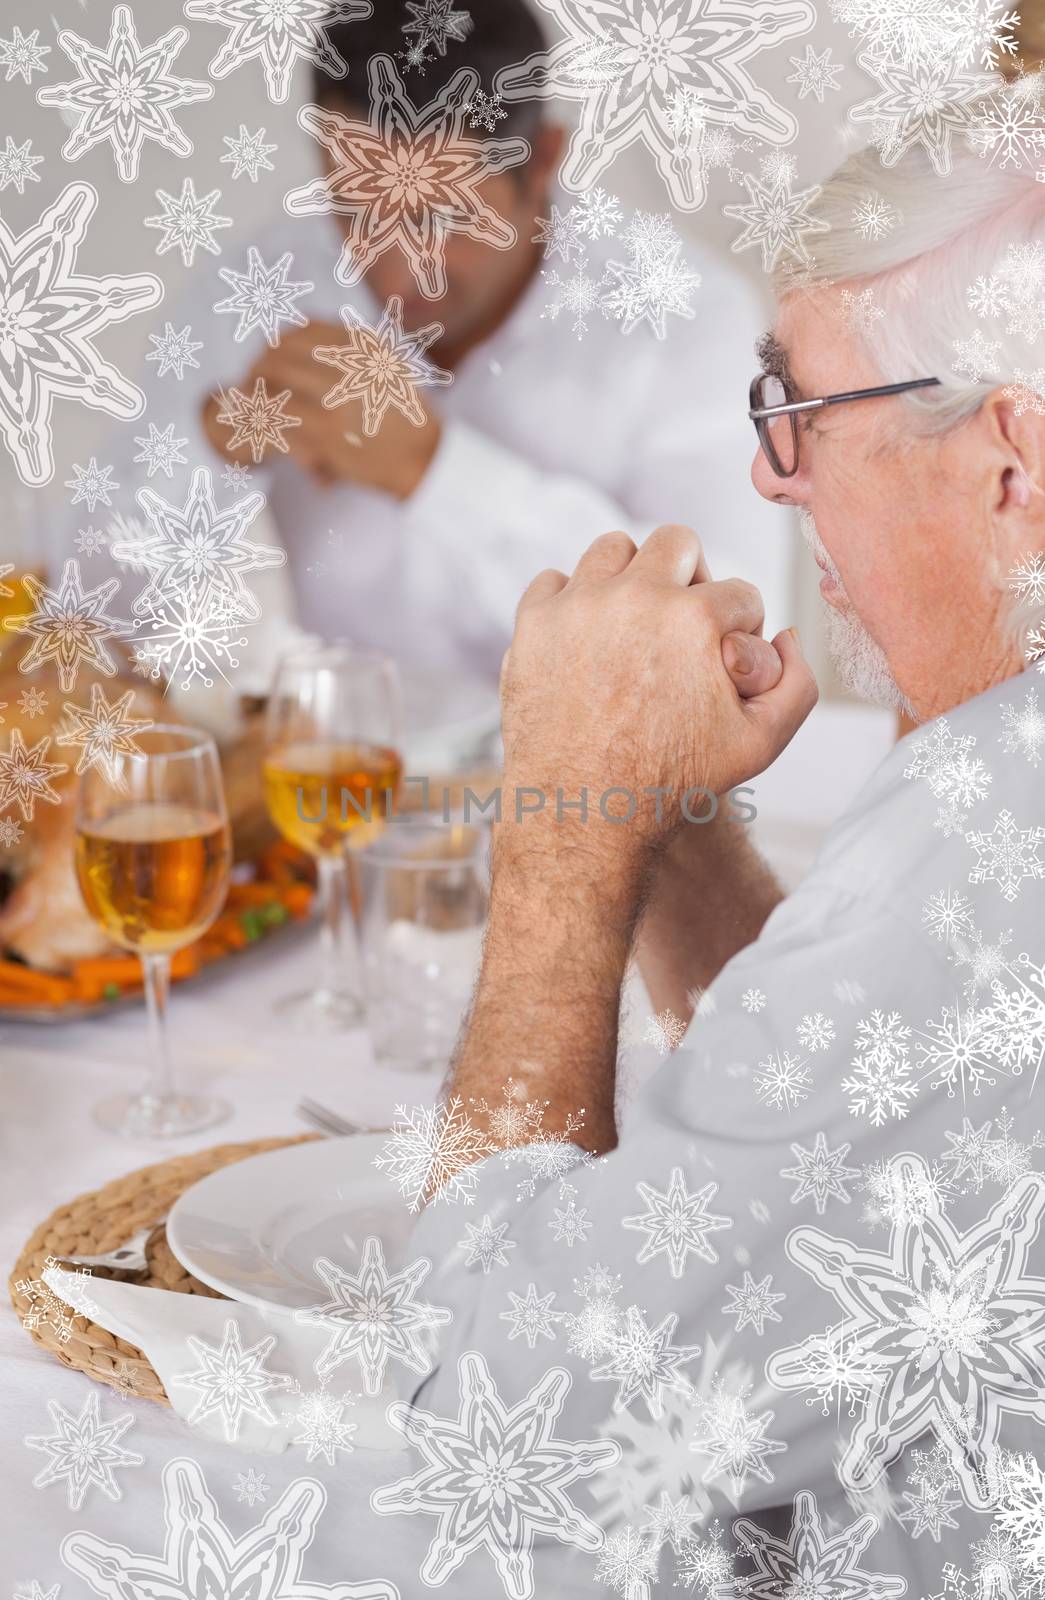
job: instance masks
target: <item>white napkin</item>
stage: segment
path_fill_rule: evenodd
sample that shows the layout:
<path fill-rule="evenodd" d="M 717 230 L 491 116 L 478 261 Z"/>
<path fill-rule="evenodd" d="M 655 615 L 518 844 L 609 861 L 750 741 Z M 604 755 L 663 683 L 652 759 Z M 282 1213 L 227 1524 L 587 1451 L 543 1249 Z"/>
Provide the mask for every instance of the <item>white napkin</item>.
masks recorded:
<path fill-rule="evenodd" d="M 401 1395 L 395 1387 L 395 1363 L 386 1370 L 384 1389 L 376 1396 L 363 1395 L 359 1366 L 348 1359 L 321 1384 L 313 1366 L 330 1339 L 330 1326 L 295 1321 L 294 1312 L 143 1287 L 114 1280 L 89 1278 L 54 1267 L 44 1271 L 44 1281 L 64 1301 L 144 1352 L 160 1379 L 176 1412 L 203 1435 L 235 1444 L 252 1453 L 280 1453 L 292 1445 L 306 1450 L 308 1461 L 324 1457 L 333 1465 L 341 1452 L 357 1448 L 404 1449 L 403 1437 L 386 1421 L 388 1403 L 417 1389 L 417 1376 L 404 1371 Z"/>

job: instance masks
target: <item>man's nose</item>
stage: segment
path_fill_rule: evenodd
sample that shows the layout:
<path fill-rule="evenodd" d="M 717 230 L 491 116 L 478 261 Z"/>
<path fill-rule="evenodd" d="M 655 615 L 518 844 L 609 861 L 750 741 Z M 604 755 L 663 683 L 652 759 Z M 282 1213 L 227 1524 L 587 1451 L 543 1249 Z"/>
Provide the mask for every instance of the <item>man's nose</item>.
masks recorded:
<path fill-rule="evenodd" d="M 758 493 L 773 503 L 791 505 L 802 505 L 807 501 L 809 488 L 807 476 L 800 463 L 797 473 L 790 477 L 781 477 L 776 474 L 760 446 L 753 457 L 751 469 L 751 480 Z"/>

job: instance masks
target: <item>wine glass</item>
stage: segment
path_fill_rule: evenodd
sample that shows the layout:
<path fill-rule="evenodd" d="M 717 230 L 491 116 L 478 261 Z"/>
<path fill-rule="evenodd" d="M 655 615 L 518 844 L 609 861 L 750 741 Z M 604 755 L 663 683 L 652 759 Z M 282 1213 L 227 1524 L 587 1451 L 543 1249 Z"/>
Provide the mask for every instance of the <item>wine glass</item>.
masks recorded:
<path fill-rule="evenodd" d="M 285 655 L 279 663 L 267 706 L 263 771 L 268 814 L 284 839 L 313 856 L 317 862 L 322 930 L 322 969 L 319 987 L 309 993 L 288 997 L 277 1004 L 301 1027 L 337 1031 L 363 1022 L 356 929 L 343 915 L 349 879 L 349 851 L 363 847 L 381 831 L 403 773 L 398 749 L 400 713 L 399 676 L 391 659 L 336 642 Z"/>
<path fill-rule="evenodd" d="M 115 944 L 140 955 L 151 1036 L 151 1069 L 143 1092 L 121 1095 L 97 1105 L 92 1113 L 103 1127 L 131 1136 L 164 1137 L 197 1131 L 223 1119 L 231 1110 L 225 1101 L 204 1094 L 191 1094 L 177 1090 L 170 1057 L 167 1018 L 171 954 L 198 939 L 221 911 L 227 892 L 232 850 L 217 750 L 209 734 L 187 727 L 156 723 L 136 736 L 137 753 L 114 755 L 88 769 L 81 778 L 77 801 L 76 866 L 80 889 L 89 913 Z"/>

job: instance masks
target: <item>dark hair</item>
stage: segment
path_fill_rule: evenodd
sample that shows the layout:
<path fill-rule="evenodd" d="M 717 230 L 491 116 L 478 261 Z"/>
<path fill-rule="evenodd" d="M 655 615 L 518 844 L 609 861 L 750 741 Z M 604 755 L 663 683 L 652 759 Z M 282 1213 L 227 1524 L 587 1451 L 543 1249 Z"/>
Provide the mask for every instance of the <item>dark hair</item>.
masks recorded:
<path fill-rule="evenodd" d="M 313 68 L 313 92 L 315 99 L 327 105 L 366 110 L 369 103 L 366 66 L 374 54 L 392 55 L 414 104 L 424 104 L 435 98 L 462 66 L 473 67 L 480 77 L 478 88 L 491 96 L 496 73 L 548 48 L 547 41 L 530 0 L 470 0 L 475 9 L 469 14 L 467 0 L 453 0 L 453 17 L 471 16 L 464 38 L 445 40 L 443 54 L 435 42 L 422 51 L 426 58 L 420 66 L 410 66 L 406 54 L 424 43 L 423 2 L 408 10 L 403 0 L 373 0 L 373 11 L 369 19 L 332 25 L 326 30 L 333 48 L 349 65 L 349 74 L 340 80 L 329 77 L 317 63 Z M 542 121 L 541 101 L 504 101 L 500 109 L 507 115 L 496 121 L 494 132 L 465 124 L 465 131 L 480 137 L 532 137 Z"/>

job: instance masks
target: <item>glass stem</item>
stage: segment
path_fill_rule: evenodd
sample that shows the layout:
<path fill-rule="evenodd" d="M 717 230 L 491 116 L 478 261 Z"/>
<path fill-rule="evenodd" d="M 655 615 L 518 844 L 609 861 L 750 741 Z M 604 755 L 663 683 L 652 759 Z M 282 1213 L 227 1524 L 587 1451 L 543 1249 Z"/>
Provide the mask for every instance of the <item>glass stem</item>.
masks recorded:
<path fill-rule="evenodd" d="M 322 984 L 323 991 L 331 995 L 345 992 L 349 987 L 347 969 L 345 940 L 344 897 L 345 862 L 341 854 L 318 856 L 318 883 L 320 900 Z"/>
<path fill-rule="evenodd" d="M 173 1095 L 173 1075 L 170 1051 L 167 1017 L 170 975 L 170 955 L 153 953 L 141 955 L 148 1018 L 152 1061 L 149 1082 L 144 1096 L 149 1100 L 163 1103 Z"/>

